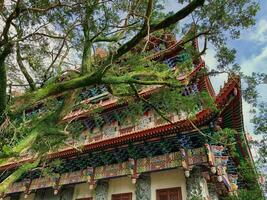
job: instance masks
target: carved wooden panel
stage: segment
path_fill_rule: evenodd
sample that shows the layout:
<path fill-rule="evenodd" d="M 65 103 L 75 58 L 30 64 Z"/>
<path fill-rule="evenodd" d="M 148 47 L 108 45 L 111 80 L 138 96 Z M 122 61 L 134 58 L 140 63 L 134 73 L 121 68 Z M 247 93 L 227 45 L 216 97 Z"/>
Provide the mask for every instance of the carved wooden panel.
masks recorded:
<path fill-rule="evenodd" d="M 177 188 L 172 188 L 162 189 L 156 190 L 156 194 L 157 198 L 156 200 L 182 200 L 182 196 L 181 189 L 180 187 L 175 187 Z"/>
<path fill-rule="evenodd" d="M 124 193 L 120 194 L 113 194 L 112 196 L 112 200 L 132 200 L 132 193 Z"/>

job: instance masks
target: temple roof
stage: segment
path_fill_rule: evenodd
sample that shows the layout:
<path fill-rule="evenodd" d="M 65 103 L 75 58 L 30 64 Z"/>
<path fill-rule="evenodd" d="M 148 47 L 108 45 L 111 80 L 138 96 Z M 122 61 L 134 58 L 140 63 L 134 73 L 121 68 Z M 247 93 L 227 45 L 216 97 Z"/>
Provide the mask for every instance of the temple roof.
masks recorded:
<path fill-rule="evenodd" d="M 209 109 L 201 109 L 196 115 L 195 119 L 185 119 L 179 120 L 171 124 L 167 122 L 164 124 L 162 124 L 145 129 L 131 132 L 111 138 L 101 140 L 82 145 L 82 152 L 85 153 L 85 152 L 97 150 L 105 148 L 109 148 L 115 145 L 121 145 L 125 144 L 129 142 L 139 141 L 140 139 L 157 137 L 163 134 L 168 134 L 180 132 L 191 132 L 196 130 L 192 123 L 198 127 L 208 126 L 210 121 L 215 117 L 218 113 Z M 231 107 L 233 103 L 237 105 L 241 105 L 241 101 L 239 89 L 239 85 L 240 81 L 238 76 L 233 78 L 230 78 L 215 98 L 215 102 L 218 108 L 221 112 L 220 116 L 224 118 L 228 113 L 235 113 L 236 111 Z M 76 148 L 69 147 L 60 150 L 56 152 L 49 153 L 48 158 L 53 159 L 61 157 L 72 156 L 76 155 L 81 154 L 81 151 Z M 34 161 L 33 157 L 20 158 L 20 161 L 12 161 L 0 166 L 0 170 L 7 169 L 11 169 L 20 165 L 25 162 Z M 154 90 L 148 90 L 148 92 L 144 92 L 143 95 L 147 95 Z M 111 105 L 107 104 L 108 106 L 112 107 L 116 105 L 114 101 Z M 240 128 L 240 124 L 236 124 L 239 126 L 232 128 Z M 242 118 L 242 115 L 239 115 L 237 119 Z M 208 84 L 204 87 L 209 87 Z M 223 121 L 225 126 L 226 121 Z M 238 120 L 236 121 L 233 122 L 238 122 Z"/>

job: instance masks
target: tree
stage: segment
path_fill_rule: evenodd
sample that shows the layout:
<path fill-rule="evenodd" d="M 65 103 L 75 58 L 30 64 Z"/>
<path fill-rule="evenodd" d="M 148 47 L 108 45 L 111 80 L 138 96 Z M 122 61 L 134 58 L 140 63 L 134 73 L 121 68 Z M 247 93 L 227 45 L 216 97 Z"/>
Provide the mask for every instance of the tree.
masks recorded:
<path fill-rule="evenodd" d="M 0 163 L 5 163 L 9 157 L 17 157 L 27 150 L 35 153 L 39 159 L 33 164 L 25 164 L 1 183 L 0 190 L 4 189 L 28 170 L 37 166 L 45 157 L 45 152 L 58 148 L 66 138 L 72 135 L 71 131 L 66 131 L 66 123 L 62 123 L 62 118 L 76 106 L 82 89 L 86 87 L 92 87 L 104 85 L 112 95 L 130 101 L 135 98 L 139 98 L 141 102 L 154 108 L 159 115 L 167 120 L 165 113 L 174 108 L 175 103 L 184 101 L 181 90 L 190 83 L 179 83 L 176 79 L 179 73 L 186 72 L 193 64 L 185 61 L 178 73 L 171 73 L 166 65 L 151 59 L 153 52 L 149 50 L 149 37 L 159 37 L 170 31 L 184 35 L 182 42 L 176 45 L 179 49 L 182 45 L 194 60 L 204 54 L 209 44 L 213 44 L 217 51 L 218 66 L 216 71 L 207 71 L 204 75 L 215 75 L 219 73 L 230 73 L 239 71 L 238 66 L 235 62 L 235 50 L 226 48 L 227 38 L 238 38 L 240 29 L 245 29 L 255 24 L 255 16 L 259 8 L 257 2 L 253 0 L 222 1 L 218 0 L 196 0 L 190 1 L 178 0 L 177 6 L 183 6 L 175 12 L 164 12 L 164 1 L 157 0 L 135 1 L 121 0 L 81 0 L 74 2 L 66 0 L 56 1 L 15 0 L 8 2 L 0 3 L 2 28 L 0 38 L 0 116 L 2 141 L 1 145 L 2 153 Z M 158 97 L 147 100 L 137 94 L 140 87 L 148 85 L 162 85 L 167 89 L 161 95 L 165 95 L 166 105 L 158 107 Z M 192 97 L 181 109 L 194 115 L 194 106 L 200 98 Z M 190 44 L 197 38 L 204 38 L 203 49 L 199 52 L 193 51 Z M 43 111 L 31 117 L 26 115 L 30 109 Z M 141 104 L 132 103 L 133 110 L 137 112 Z M 105 50 L 104 56 L 97 53 L 99 47 Z M 181 31 L 177 27 L 178 22 L 184 22 Z M 22 94 L 14 96 L 14 92 L 19 90 Z M 207 97 L 202 93 L 202 99 Z M 247 95 L 251 100 L 251 95 Z"/>

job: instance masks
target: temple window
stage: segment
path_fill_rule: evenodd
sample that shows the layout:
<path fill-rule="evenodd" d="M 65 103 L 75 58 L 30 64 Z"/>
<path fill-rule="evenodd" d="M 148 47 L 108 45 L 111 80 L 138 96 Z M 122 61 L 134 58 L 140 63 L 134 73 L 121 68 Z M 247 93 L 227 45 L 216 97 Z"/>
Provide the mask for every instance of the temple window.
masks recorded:
<path fill-rule="evenodd" d="M 181 189 L 180 187 L 175 187 L 177 188 L 172 188 L 162 189 L 156 190 L 156 200 L 182 200 L 182 196 Z"/>
<path fill-rule="evenodd" d="M 194 84 L 189 85 L 184 88 L 183 95 L 186 96 L 193 94 L 191 95 L 193 95 L 197 93 L 198 93 L 198 88 L 196 83 L 192 83 Z"/>
<path fill-rule="evenodd" d="M 99 128 L 95 127 L 90 131 L 89 142 L 92 142 L 102 140 L 103 136 L 103 134 L 101 132 Z"/>
<path fill-rule="evenodd" d="M 132 200 L 132 193 L 124 193 L 120 194 L 113 194 L 111 199 L 114 200 Z"/>
<path fill-rule="evenodd" d="M 150 111 L 148 111 L 144 113 L 144 116 L 140 117 L 139 124 L 138 122 L 137 129 L 142 130 L 149 127 L 155 125 L 151 123 L 153 122 L 152 118 L 152 112 Z"/>
<path fill-rule="evenodd" d="M 104 137 L 106 138 L 110 138 L 116 136 L 117 132 L 117 126 L 115 125 L 105 124 L 107 125 L 104 125 L 103 129 L 102 129 Z"/>
<path fill-rule="evenodd" d="M 81 92 L 80 96 L 82 100 L 84 100 L 88 99 L 92 102 L 96 103 L 101 100 L 104 100 L 108 98 L 108 94 L 107 89 L 104 85 L 99 85 L 101 86 L 98 86 L 90 88 L 86 88 Z"/>

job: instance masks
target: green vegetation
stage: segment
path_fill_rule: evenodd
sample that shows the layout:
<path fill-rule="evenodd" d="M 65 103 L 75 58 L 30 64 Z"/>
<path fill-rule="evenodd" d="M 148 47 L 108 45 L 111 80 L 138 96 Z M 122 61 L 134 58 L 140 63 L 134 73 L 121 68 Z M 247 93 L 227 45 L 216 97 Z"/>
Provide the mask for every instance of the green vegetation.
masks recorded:
<path fill-rule="evenodd" d="M 79 122 L 68 123 L 62 120 L 71 110 L 81 108 L 92 109 L 92 115 L 98 125 L 101 126 L 100 110 L 93 103 L 85 106 L 81 105 L 79 95 L 83 89 L 104 85 L 110 94 L 120 99 L 119 102 L 129 102 L 130 116 L 140 115 L 146 106 L 153 108 L 161 117 L 167 120 L 166 116 L 170 111 L 178 113 L 185 112 L 192 118 L 201 104 L 216 111 L 214 103 L 206 93 L 185 96 L 181 95 L 184 88 L 192 84 L 197 80 L 187 80 L 182 83 L 176 80 L 182 74 L 187 74 L 193 67 L 193 60 L 198 60 L 201 55 L 205 54 L 208 45 L 213 44 L 217 52 L 218 65 L 216 70 L 202 72 L 201 78 L 205 76 L 215 76 L 220 73 L 239 74 L 248 84 L 244 91 L 244 98 L 257 107 L 255 85 L 262 83 L 263 74 L 255 74 L 251 77 L 245 76 L 241 73 L 238 65 L 235 61 L 235 50 L 227 48 L 227 38 L 238 39 L 241 29 L 250 28 L 255 22 L 255 16 L 260 7 L 255 0 L 239 0 L 234 2 L 217 0 L 196 0 L 190 1 L 180 0 L 176 1 L 177 7 L 184 6 L 179 10 L 167 13 L 164 9 L 165 0 L 114 0 L 110 1 L 94 0 L 84 0 L 76 2 L 61 0 L 44 1 L 40 0 L 15 0 L 7 4 L 0 2 L 0 21 L 3 25 L 0 35 L 0 164 L 6 163 L 8 159 L 18 157 L 27 151 L 34 155 L 38 155 L 38 161 L 31 164 L 27 163 L 16 170 L 0 184 L 0 191 L 4 191 L 9 184 L 19 179 L 21 175 L 34 168 L 40 163 L 45 163 L 47 152 L 60 148 L 68 137 L 79 137 L 83 129 Z M 173 72 L 162 61 L 162 57 L 157 61 L 150 59 L 156 52 L 150 49 L 148 38 L 154 37 L 164 42 L 164 36 L 172 32 L 183 37 L 183 41 L 177 49 L 184 45 L 183 56 L 177 68 Z M 147 100 L 137 94 L 143 87 L 156 85 L 163 86 L 161 92 L 153 95 Z M 227 135 L 231 136 L 226 141 L 232 143 L 233 130 L 224 130 L 223 139 L 216 135 L 215 141 L 225 141 Z M 192 46 L 196 38 L 204 39 L 205 43 L 199 53 Z M 119 120 L 124 121 L 122 116 L 116 116 Z M 49 174 L 49 167 L 43 174 Z M 165 49 L 160 49 L 165 56 Z M 185 18 L 187 24 L 182 23 Z M 259 122 L 255 117 L 255 124 Z"/>

